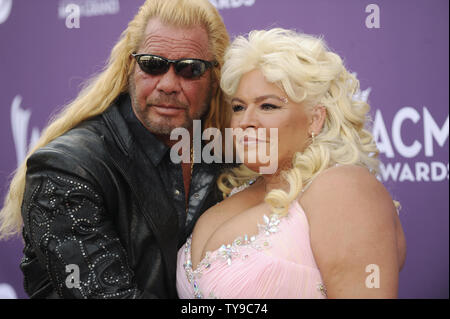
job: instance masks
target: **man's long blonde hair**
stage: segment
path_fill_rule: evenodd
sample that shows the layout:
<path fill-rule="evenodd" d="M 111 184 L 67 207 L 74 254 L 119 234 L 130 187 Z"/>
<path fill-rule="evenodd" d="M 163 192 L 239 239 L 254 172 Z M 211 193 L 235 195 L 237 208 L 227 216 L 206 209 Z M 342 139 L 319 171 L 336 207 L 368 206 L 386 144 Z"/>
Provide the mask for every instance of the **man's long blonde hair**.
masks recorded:
<path fill-rule="evenodd" d="M 66 106 L 62 110 L 45 129 L 39 140 L 16 171 L 10 185 L 9 191 L 5 199 L 4 207 L 0 212 L 0 239 L 5 239 L 20 232 L 22 227 L 21 205 L 25 188 L 26 162 L 29 156 L 39 149 L 76 126 L 85 120 L 103 113 L 120 94 L 128 91 L 128 80 L 133 70 L 135 63 L 130 54 L 136 51 L 140 46 L 148 21 L 152 18 L 159 18 L 161 22 L 174 26 L 187 27 L 199 25 L 205 28 L 209 36 L 209 45 L 212 52 L 219 65 L 213 72 L 213 81 L 219 81 L 224 52 L 229 43 L 229 37 L 224 24 L 217 10 L 212 6 L 208 0 L 147 0 L 141 7 L 135 17 L 129 24 L 114 47 L 103 71 L 88 81 L 75 100 Z M 219 129 L 223 129 L 229 115 L 226 110 L 221 108 L 224 104 L 224 96 L 220 88 L 212 98 L 209 112 L 204 120 L 204 127 L 215 127 Z"/>

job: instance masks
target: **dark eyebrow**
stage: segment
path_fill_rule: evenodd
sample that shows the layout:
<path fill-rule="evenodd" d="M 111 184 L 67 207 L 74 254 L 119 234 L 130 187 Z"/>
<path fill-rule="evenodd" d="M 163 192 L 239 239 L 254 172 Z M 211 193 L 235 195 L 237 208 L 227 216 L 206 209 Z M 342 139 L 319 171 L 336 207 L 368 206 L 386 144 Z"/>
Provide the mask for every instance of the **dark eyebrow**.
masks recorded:
<path fill-rule="evenodd" d="M 270 94 L 271 95 L 266 95 L 260 96 L 254 99 L 254 102 L 257 103 L 267 99 L 272 98 L 276 99 L 284 103 L 288 103 L 287 98 L 283 97 L 280 97 L 276 95 Z M 232 103 L 236 101 L 240 103 L 246 104 L 244 101 L 238 98 L 233 98 L 231 101 Z"/>

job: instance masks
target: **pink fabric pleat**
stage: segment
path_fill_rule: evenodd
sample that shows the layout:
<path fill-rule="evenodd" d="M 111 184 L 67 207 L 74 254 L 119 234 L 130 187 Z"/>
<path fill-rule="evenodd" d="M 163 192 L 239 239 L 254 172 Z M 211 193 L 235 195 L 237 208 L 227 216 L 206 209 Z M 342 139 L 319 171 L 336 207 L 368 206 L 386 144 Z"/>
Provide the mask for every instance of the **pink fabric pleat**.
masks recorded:
<path fill-rule="evenodd" d="M 178 251 L 177 272 L 177 288 L 180 299 L 201 298 L 251 299 L 262 298 L 272 299 L 283 298 L 287 299 L 300 298 L 326 298 L 325 290 L 319 270 L 314 259 L 310 244 L 309 225 L 304 211 L 298 202 L 294 201 L 290 206 L 288 215 L 280 219 L 276 232 L 267 234 L 262 230 L 257 236 L 256 240 L 250 244 L 239 245 L 229 261 L 223 257 L 219 249 L 213 252 L 198 265 L 197 272 L 192 275 L 192 268 L 189 264 L 190 258 L 190 240 Z"/>

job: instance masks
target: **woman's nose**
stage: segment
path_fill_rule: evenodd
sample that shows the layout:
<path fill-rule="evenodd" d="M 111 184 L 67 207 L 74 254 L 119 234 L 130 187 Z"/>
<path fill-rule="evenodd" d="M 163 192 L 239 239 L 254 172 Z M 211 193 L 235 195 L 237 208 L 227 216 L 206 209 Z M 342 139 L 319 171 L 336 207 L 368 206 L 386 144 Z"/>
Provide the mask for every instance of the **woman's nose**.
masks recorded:
<path fill-rule="evenodd" d="M 239 121 L 239 127 L 243 129 L 244 130 L 248 128 L 258 128 L 258 121 L 256 112 L 254 108 L 249 106 L 243 111 L 243 113 Z"/>

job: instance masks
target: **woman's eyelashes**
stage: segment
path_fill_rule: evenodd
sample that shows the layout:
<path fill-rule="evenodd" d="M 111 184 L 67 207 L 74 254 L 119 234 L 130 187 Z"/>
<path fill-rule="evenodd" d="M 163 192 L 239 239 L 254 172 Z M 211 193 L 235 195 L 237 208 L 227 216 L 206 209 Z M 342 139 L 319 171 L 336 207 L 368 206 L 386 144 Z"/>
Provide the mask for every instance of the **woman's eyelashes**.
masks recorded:
<path fill-rule="evenodd" d="M 266 110 L 270 110 L 279 109 L 280 107 L 276 105 L 272 104 L 264 103 L 266 104 L 262 104 L 261 107 L 260 105 L 261 109 Z"/>
<path fill-rule="evenodd" d="M 241 105 L 232 105 L 232 108 L 233 112 L 236 112 L 234 113 L 244 110 L 244 107 Z"/>
<path fill-rule="evenodd" d="M 262 110 L 267 111 L 272 110 L 279 109 L 282 107 L 273 104 L 266 103 L 259 105 L 259 107 Z M 232 105 L 232 111 L 236 113 L 237 112 L 239 112 L 245 110 L 246 107 L 242 105 L 238 104 L 234 104 L 236 105 Z"/>

